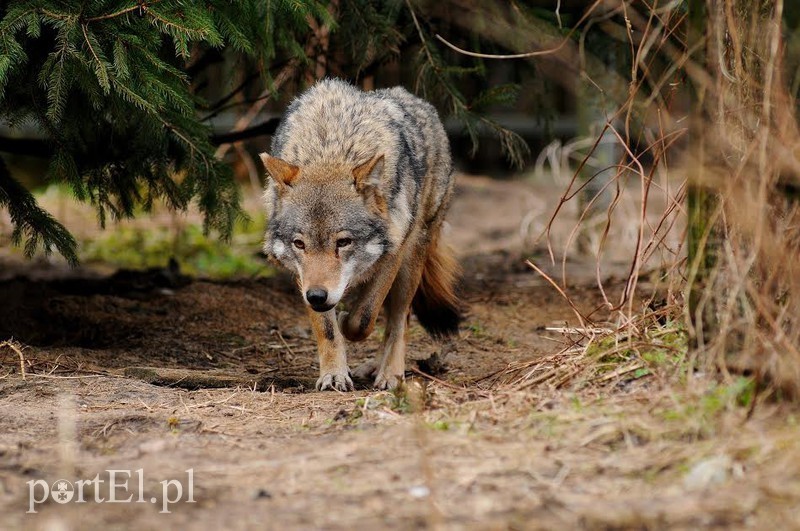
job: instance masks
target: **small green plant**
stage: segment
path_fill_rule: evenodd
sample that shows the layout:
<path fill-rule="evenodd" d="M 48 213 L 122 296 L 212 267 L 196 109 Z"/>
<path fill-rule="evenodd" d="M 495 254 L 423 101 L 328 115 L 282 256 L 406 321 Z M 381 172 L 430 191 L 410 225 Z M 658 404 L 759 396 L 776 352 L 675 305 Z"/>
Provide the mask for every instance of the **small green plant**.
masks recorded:
<path fill-rule="evenodd" d="M 592 342 L 586 350 L 586 355 L 596 362 L 595 374 L 602 375 L 619 370 L 625 365 L 632 366 L 644 362 L 645 367 L 638 367 L 626 373 L 628 379 L 639 379 L 652 374 L 656 371 L 667 369 L 685 369 L 684 364 L 688 347 L 687 335 L 682 326 L 674 323 L 667 323 L 666 325 L 646 328 L 642 334 L 636 337 L 626 336 L 621 337 L 615 334 L 606 335 Z"/>
<path fill-rule="evenodd" d="M 451 426 L 449 422 L 441 419 L 429 424 L 430 428 L 434 430 L 441 431 L 448 431 Z"/>
<path fill-rule="evenodd" d="M 679 423 L 681 427 L 680 432 L 684 433 L 687 429 L 695 435 L 703 437 L 713 435 L 717 421 L 721 413 L 750 407 L 755 399 L 756 384 L 752 378 L 740 377 L 729 384 L 712 386 L 706 392 L 699 396 L 684 398 L 678 406 L 663 411 L 662 415 L 665 420 Z"/>
<path fill-rule="evenodd" d="M 470 331 L 471 335 L 477 339 L 483 338 L 487 336 L 487 333 L 484 327 L 479 322 L 473 322 L 468 325 L 467 329 Z"/>
<path fill-rule="evenodd" d="M 380 409 L 387 409 L 396 413 L 405 414 L 411 413 L 414 409 L 414 405 L 405 384 L 401 384 L 391 391 L 386 393 L 381 393 L 371 396 L 357 399 L 355 403 L 355 407 L 354 411 L 350 413 L 349 420 L 354 420 L 361 417 L 364 411 Z"/>
<path fill-rule="evenodd" d="M 721 410 L 726 408 L 739 407 L 749 407 L 755 396 L 755 382 L 752 378 L 742 377 L 738 377 L 732 384 L 721 386 L 717 386 L 712 389 L 704 396 L 702 401 L 703 409 L 708 413 L 712 415 Z"/>
<path fill-rule="evenodd" d="M 580 397 L 577 395 L 575 395 L 570 398 L 570 404 L 574 410 L 574 411 L 578 412 L 580 412 L 584 409 Z"/>
<path fill-rule="evenodd" d="M 414 409 L 407 385 L 402 383 L 394 388 L 389 395 L 390 399 L 388 404 L 391 410 L 395 411 L 395 412 L 404 414 L 411 413 Z"/>

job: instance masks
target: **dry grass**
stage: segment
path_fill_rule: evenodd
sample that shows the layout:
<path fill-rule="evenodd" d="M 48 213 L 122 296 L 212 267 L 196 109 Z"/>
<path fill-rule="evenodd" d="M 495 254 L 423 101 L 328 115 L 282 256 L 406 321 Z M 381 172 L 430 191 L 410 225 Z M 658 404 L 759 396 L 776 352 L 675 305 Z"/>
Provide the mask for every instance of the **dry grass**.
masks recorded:
<path fill-rule="evenodd" d="M 24 347 L 16 341 L 12 340 L 7 340 L 0 343 L 0 350 L 6 349 L 10 350 L 15 353 L 18 357 L 19 361 L 20 377 L 24 380 L 26 378 L 26 374 L 25 365 L 26 361 L 23 352 Z"/>
<path fill-rule="evenodd" d="M 679 388 L 647 376 L 622 389 L 611 383 L 555 386 L 556 378 L 518 390 L 503 384 L 463 389 L 412 379 L 404 393 L 259 393 L 245 388 L 191 391 L 154 387 L 127 379 L 56 380 L 16 389 L 17 382 L 0 382 L 2 390 L 15 393 L 17 408 L 33 422 L 55 411 L 58 425 L 41 423 L 41 429 L 2 433 L 0 443 L 13 470 L 22 463 L 44 475 L 93 473 L 109 468 L 144 467 L 146 494 L 156 494 L 162 477 L 179 477 L 186 468 L 194 467 L 199 505 L 176 504 L 169 524 L 244 529 L 261 517 L 285 528 L 411 527 L 636 528 L 766 527 L 789 528 L 797 521 L 800 496 L 800 442 L 786 406 L 762 401 L 753 412 L 741 403 L 741 388 L 716 385 L 714 377 L 696 375 Z M 59 507 L 51 504 L 41 507 L 42 514 L 66 527 L 115 523 L 123 516 L 143 527 L 157 526 L 165 517 L 138 507 L 104 504 Z M 12 498 L 5 516 L 8 526 L 45 527 L 46 521 L 27 518 Z M 10 474 L 7 485 L 22 498 L 28 476 Z M 23 453 L 13 441 L 35 445 Z M 51 461 L 55 452 L 65 458 L 57 465 Z M 68 474 L 66 465 L 79 467 Z"/>
<path fill-rule="evenodd" d="M 583 329 L 608 328 L 613 336 L 648 345 L 648 334 L 641 324 L 657 317 L 647 309 L 657 306 L 683 322 L 693 348 L 690 359 L 693 369 L 717 372 L 722 381 L 730 383 L 740 374 L 748 374 L 782 392 L 800 397 L 800 208 L 796 195 L 800 185 L 800 128 L 784 72 L 782 25 L 783 1 L 763 3 L 746 0 L 706 3 L 707 14 L 698 25 L 682 4 L 652 5 L 611 2 L 591 5 L 587 24 L 603 23 L 608 31 L 627 36 L 634 63 L 623 89 L 582 73 L 606 100 L 617 101 L 595 138 L 547 147 L 536 165 L 539 172 L 547 160 L 552 168 L 569 173 L 563 195 L 544 231 L 552 261 L 561 260 L 563 274 L 557 279 L 545 274 L 539 264 L 530 264 L 568 301 Z M 566 273 L 566 261 L 574 255 L 574 242 L 587 234 L 597 261 L 597 286 L 604 294 L 604 306 L 597 309 L 605 322 L 577 310 Z M 618 250 L 627 239 L 629 265 L 626 286 L 618 300 L 606 296 L 601 270 L 606 253 Z M 559 354 L 583 378 L 592 371 L 587 353 L 598 334 L 590 331 L 588 340 Z M 567 240 L 551 238 L 554 220 L 572 211 L 578 218 Z M 622 156 L 609 167 L 598 167 L 598 150 L 610 141 Z M 706 194 L 698 217 L 686 198 Z M 533 384 L 548 380 L 548 373 L 527 374 Z M 564 54 L 564 43 L 535 55 Z M 641 290 L 640 283 L 648 271 L 653 282 Z M 583 204 L 580 197 L 591 189 L 596 192 Z M 618 368 L 623 372 L 640 368 L 635 363 Z M 626 26 L 615 25 L 621 17 Z M 575 155 L 588 146 L 588 153 Z"/>
<path fill-rule="evenodd" d="M 568 302 L 581 326 L 563 330 L 566 344 L 560 352 L 535 360 L 517 363 L 481 382 L 491 394 L 473 403 L 523 430 L 535 426 L 569 448 L 603 447 L 587 466 L 605 466 L 651 480 L 640 503 L 634 495 L 592 511 L 588 500 L 566 496 L 567 514 L 581 514 L 581 525 L 614 528 L 718 525 L 797 526 L 798 478 L 795 403 L 779 399 L 800 397 L 800 173 L 800 134 L 795 101 L 790 97 L 783 70 L 782 1 L 763 3 L 734 0 L 710 3 L 702 37 L 691 39 L 686 12 L 677 3 L 649 8 L 624 2 L 608 2 L 595 19 L 623 16 L 635 64 L 616 112 L 608 116 L 602 132 L 590 140 L 588 154 L 575 157 L 575 147 L 587 141 L 549 146 L 537 165 L 569 172 L 564 193 L 545 230 L 552 262 L 561 259 L 562 277 L 552 278 L 538 264 L 529 264 Z M 581 312 L 565 270 L 576 240 L 588 231 L 597 262 L 597 283 L 606 304 L 590 313 Z M 620 205 L 638 205 L 626 286 L 618 300 L 605 296 L 601 269 L 607 248 L 618 250 L 632 217 L 620 214 Z M 692 228 L 687 228 L 687 190 L 709 194 L 697 250 L 683 246 Z M 623 155 L 615 165 L 598 169 L 592 155 L 611 133 Z M 557 217 L 577 212 L 577 222 L 567 239 L 551 238 Z M 603 181 L 586 205 L 574 207 L 594 179 Z M 684 94 L 695 91 L 689 107 L 674 103 L 680 96 L 676 86 L 685 81 Z M 709 496 L 716 477 L 726 485 L 728 499 Z M 667 492 L 674 508 L 659 507 L 656 484 Z M 647 270 L 658 272 L 645 288 L 640 282 Z M 536 413 L 519 416 L 519 402 Z M 571 471 L 556 474 L 558 488 Z M 599 170 L 586 179 L 585 166 Z M 598 481 L 613 493 L 615 483 Z M 758 510 L 759 502 L 773 509 Z M 606 196 L 608 207 L 598 211 Z"/>
<path fill-rule="evenodd" d="M 701 349 L 723 370 L 750 371 L 793 396 L 800 396 L 800 220 L 800 205 L 796 197 L 800 184 L 800 134 L 795 103 L 789 95 L 784 73 L 781 27 L 783 2 L 779 1 L 757 9 L 754 2 L 734 2 L 724 13 L 721 9 L 709 19 L 709 78 L 705 105 L 698 110 L 707 121 L 702 145 L 691 155 L 696 170 L 689 176 L 695 184 L 716 192 L 716 205 L 705 233 L 706 251 L 717 262 L 709 273 L 699 271 L 700 258 L 691 265 L 689 281 L 700 281 L 694 288 L 701 296 L 688 321 Z"/>

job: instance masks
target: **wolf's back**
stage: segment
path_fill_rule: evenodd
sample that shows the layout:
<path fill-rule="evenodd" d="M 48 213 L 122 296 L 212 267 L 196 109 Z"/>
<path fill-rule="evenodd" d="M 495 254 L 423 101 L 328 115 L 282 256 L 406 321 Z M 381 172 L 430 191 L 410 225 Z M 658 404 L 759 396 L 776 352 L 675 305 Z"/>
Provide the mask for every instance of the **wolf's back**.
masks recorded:
<path fill-rule="evenodd" d="M 396 172 L 399 166 L 408 165 L 420 179 L 433 166 L 441 167 L 443 173 L 449 172 L 451 166 L 448 140 L 434 107 L 400 87 L 365 92 L 350 84 L 337 79 L 326 79 L 319 82 L 293 101 L 287 110 L 272 142 L 272 154 L 296 165 L 305 165 L 324 162 L 340 162 L 357 165 L 366 162 L 379 151 L 384 151 L 387 171 Z"/>
<path fill-rule="evenodd" d="M 286 111 L 272 143 L 272 155 L 280 157 L 293 164 L 303 166 L 316 163 L 342 162 L 357 165 L 364 162 L 373 156 L 377 146 L 385 146 L 386 151 L 396 151 L 396 136 L 389 128 L 392 113 L 397 115 L 397 110 L 349 84 L 334 78 L 321 81 L 295 99 Z"/>

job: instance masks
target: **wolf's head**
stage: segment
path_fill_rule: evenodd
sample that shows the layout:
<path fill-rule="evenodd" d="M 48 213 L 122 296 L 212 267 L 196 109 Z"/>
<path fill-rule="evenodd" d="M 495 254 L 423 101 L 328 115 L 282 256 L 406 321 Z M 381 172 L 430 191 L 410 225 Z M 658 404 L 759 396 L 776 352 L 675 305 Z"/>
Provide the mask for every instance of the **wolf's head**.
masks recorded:
<path fill-rule="evenodd" d="M 328 311 L 338 303 L 349 287 L 362 281 L 375 262 L 389 250 L 386 202 L 380 192 L 383 156 L 378 156 L 354 168 L 339 164 L 316 164 L 300 167 L 262 153 L 261 158 L 273 182 L 267 189 L 267 207 L 270 213 L 265 243 L 266 253 L 297 274 L 304 301 L 315 310 L 321 312 Z"/>

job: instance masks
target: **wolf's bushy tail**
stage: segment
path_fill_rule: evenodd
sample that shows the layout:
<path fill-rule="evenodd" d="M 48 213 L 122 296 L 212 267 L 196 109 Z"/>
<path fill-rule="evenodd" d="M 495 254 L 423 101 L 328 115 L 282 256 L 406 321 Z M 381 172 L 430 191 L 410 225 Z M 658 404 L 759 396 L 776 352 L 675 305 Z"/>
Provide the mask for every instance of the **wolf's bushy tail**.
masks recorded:
<path fill-rule="evenodd" d="M 462 318 L 462 306 L 457 294 L 457 284 L 460 274 L 460 268 L 449 247 L 441 242 L 437 234 L 429 243 L 428 250 L 421 281 L 412 301 L 412 308 L 420 323 L 432 337 L 439 339 L 457 335 L 458 331 L 458 326 Z"/>

